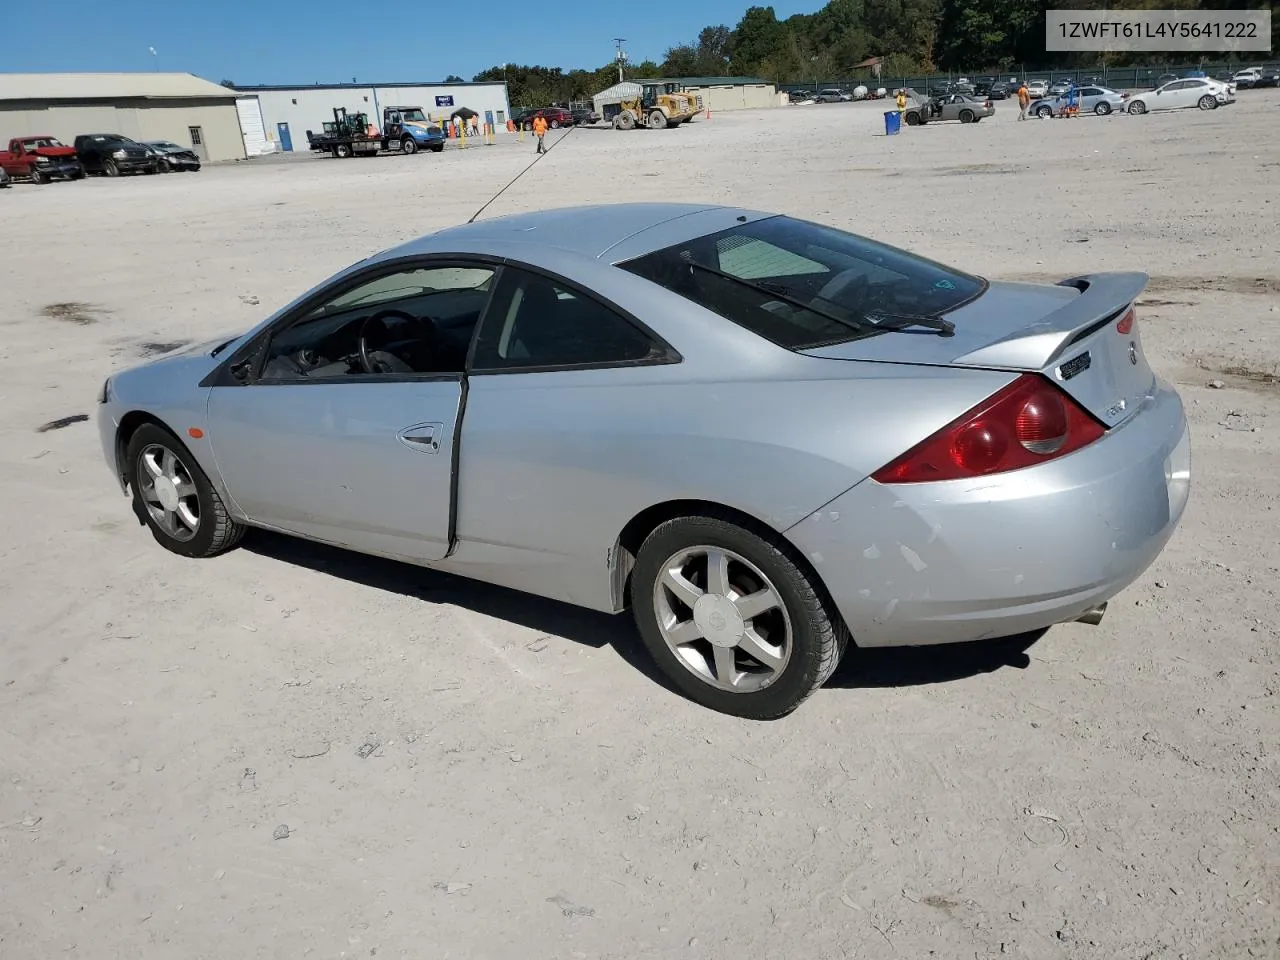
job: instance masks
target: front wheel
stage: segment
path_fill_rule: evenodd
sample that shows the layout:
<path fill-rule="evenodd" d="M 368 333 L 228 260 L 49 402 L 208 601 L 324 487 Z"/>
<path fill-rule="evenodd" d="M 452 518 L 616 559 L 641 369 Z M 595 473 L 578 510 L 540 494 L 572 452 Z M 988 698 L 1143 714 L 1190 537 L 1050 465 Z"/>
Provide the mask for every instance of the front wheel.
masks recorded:
<path fill-rule="evenodd" d="M 349 158 L 352 154 L 352 150 L 350 146 L 346 144 L 340 144 L 334 147 L 334 156 L 338 158 Z"/>
<path fill-rule="evenodd" d="M 1094 111 L 1097 116 L 1105 116 L 1111 114 L 1111 106 L 1105 102 L 1099 102 L 1095 107 Z"/>
<path fill-rule="evenodd" d="M 726 517 L 692 516 L 669 520 L 650 534 L 639 550 L 631 582 L 632 607 L 642 639 L 657 664 L 677 688 L 695 702 L 718 711 L 752 719 L 772 719 L 791 713 L 830 677 L 847 645 L 847 632 L 828 608 L 816 579 L 800 566 L 798 555 L 769 530 L 749 529 Z"/>
<path fill-rule="evenodd" d="M 648 119 L 648 126 L 652 129 L 659 130 L 668 127 L 668 121 L 664 112 L 658 108 L 650 112 Z"/>
<path fill-rule="evenodd" d="M 1046 105 L 1037 108 L 1036 112 L 1036 116 L 1041 119 L 1047 119 L 1052 117 L 1052 109 Z"/>
<path fill-rule="evenodd" d="M 170 432 L 155 424 L 147 423 L 138 428 L 127 445 L 126 454 L 135 513 L 150 529 L 157 542 L 167 550 L 186 557 L 210 557 L 230 549 L 244 536 L 245 528 L 231 517 L 218 494 L 191 454 Z"/>
<path fill-rule="evenodd" d="M 401 146 L 402 152 L 407 155 L 412 155 L 416 153 L 418 149 L 418 146 L 415 140 L 411 137 L 405 137 L 402 141 Z"/>
<path fill-rule="evenodd" d="M 921 125 L 921 119 L 918 113 L 910 112 L 905 115 L 905 120 L 908 126 L 912 126 Z"/>
<path fill-rule="evenodd" d="M 170 173 L 173 169 L 170 163 L 167 159 L 161 159 L 158 163 L 157 168 L 158 172 L 164 174 Z"/>
<path fill-rule="evenodd" d="M 1145 105 L 1142 101 L 1134 101 L 1129 104 L 1127 112 L 1131 115 L 1141 115 L 1147 113 Z"/>
<path fill-rule="evenodd" d="M 50 182 L 39 169 L 38 167 L 32 166 L 30 170 L 30 178 L 33 184 L 40 185 Z"/>
<path fill-rule="evenodd" d="M 1199 108 L 1206 111 L 1216 109 L 1218 105 L 1217 101 L 1213 96 L 1205 95 L 1199 99 L 1198 104 Z"/>
<path fill-rule="evenodd" d="M 119 168 L 113 160 L 109 159 L 104 161 L 103 168 L 103 172 L 109 177 L 117 177 L 119 174 Z"/>

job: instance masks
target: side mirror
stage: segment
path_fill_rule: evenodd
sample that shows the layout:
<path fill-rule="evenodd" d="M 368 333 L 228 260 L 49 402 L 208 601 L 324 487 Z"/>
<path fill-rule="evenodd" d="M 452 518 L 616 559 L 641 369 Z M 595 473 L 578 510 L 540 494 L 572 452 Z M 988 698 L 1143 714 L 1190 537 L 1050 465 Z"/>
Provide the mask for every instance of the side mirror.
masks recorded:
<path fill-rule="evenodd" d="M 241 383 L 247 382 L 251 371 L 252 361 L 249 357 L 231 366 L 229 371 L 235 380 Z"/>

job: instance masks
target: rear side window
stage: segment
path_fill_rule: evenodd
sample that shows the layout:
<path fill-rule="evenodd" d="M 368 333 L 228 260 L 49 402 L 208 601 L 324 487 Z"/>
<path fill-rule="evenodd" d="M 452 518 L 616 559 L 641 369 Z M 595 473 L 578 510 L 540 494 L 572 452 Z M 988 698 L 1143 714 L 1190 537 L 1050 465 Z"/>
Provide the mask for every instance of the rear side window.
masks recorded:
<path fill-rule="evenodd" d="M 939 316 L 981 295 L 986 281 L 910 253 L 843 231 L 778 215 L 678 244 L 618 265 L 740 325 L 781 346 L 798 351 L 880 334 L 879 322 L 902 316 Z"/>
<path fill-rule="evenodd" d="M 666 358 L 666 353 L 646 332 L 607 306 L 564 283 L 527 271 L 509 267 L 504 269 L 493 302 L 487 311 L 476 345 L 472 368 L 477 371 L 619 365 Z"/>

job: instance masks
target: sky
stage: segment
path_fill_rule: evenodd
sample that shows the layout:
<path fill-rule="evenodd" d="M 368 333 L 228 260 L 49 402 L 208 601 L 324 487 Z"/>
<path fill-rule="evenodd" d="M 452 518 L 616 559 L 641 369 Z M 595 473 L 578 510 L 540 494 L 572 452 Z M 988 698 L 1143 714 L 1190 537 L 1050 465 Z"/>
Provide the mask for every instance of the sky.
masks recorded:
<path fill-rule="evenodd" d="M 217 83 L 225 79 L 239 84 L 438 81 L 453 73 L 468 80 L 483 69 L 506 62 L 594 69 L 612 60 L 615 36 L 621 36 L 631 60 L 662 60 L 667 47 L 694 40 L 703 26 L 722 23 L 733 27 L 753 0 L 647 0 L 643 4 L 569 0 L 543 5 L 520 0 L 493 0 L 480 4 L 386 0 L 365 6 L 337 0 L 221 0 L 200 4 L 130 0 L 63 0 L 55 5 L 25 2 L 5 4 L 0 19 L 0 72 L 190 72 Z M 818 9 L 826 0 L 789 0 L 773 6 L 779 18 Z"/>

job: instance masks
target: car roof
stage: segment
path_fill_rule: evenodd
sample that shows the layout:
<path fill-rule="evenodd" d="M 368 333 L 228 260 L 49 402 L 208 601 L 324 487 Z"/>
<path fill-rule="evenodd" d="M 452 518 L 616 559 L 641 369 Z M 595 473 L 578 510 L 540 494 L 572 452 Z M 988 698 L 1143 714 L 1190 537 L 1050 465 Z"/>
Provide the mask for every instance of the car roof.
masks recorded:
<path fill-rule="evenodd" d="M 518 245 L 534 248 L 549 247 L 594 259 L 607 258 L 613 262 L 641 255 L 698 236 L 726 229 L 738 222 L 761 219 L 774 214 L 710 204 L 672 203 L 655 202 L 572 206 L 504 216 L 451 227 L 423 236 L 378 255 L 383 259 L 441 252 L 478 252 L 490 247 Z"/>

